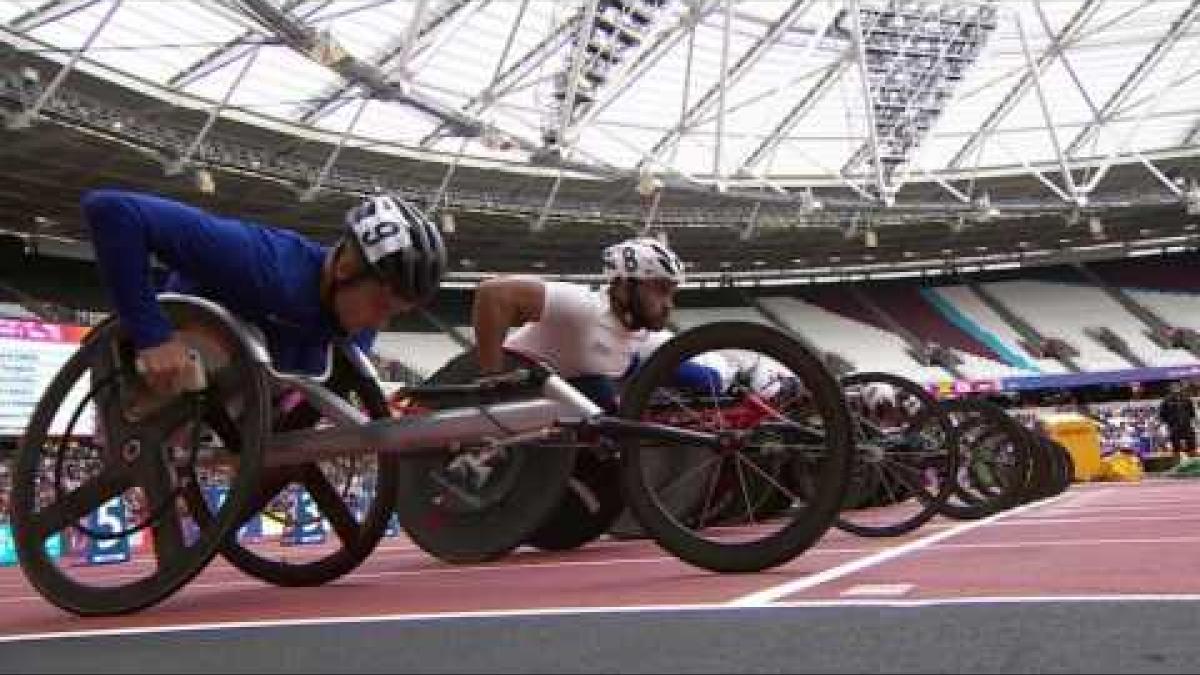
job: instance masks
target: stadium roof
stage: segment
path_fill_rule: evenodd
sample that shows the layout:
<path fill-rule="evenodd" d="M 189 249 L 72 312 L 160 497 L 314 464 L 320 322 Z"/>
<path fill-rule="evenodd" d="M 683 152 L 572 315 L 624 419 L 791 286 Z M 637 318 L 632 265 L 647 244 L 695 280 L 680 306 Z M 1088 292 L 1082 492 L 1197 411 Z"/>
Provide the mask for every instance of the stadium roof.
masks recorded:
<path fill-rule="evenodd" d="M 974 4 L 856 0 L 589 0 L 581 3 L 532 0 L 8 0 L 0 4 L 0 38 L 65 61 L 82 49 L 78 67 L 203 100 L 228 115 L 309 125 L 342 136 L 347 147 L 400 146 L 542 166 L 562 157 L 599 172 L 648 170 L 704 182 L 754 180 L 790 185 L 833 180 L 877 195 L 910 180 L 1003 167 L 1018 172 L 1067 167 L 1074 161 L 1139 161 L 1139 152 L 1194 152 L 1199 134 L 1200 4 L 1191 0 L 1041 0 Z M 1056 183 L 1069 197 L 1095 177 L 1096 170 L 1060 174 Z"/>
<path fill-rule="evenodd" d="M 654 223 L 700 271 L 744 270 L 756 277 L 812 266 L 955 264 L 995 253 L 1032 261 L 1039 250 L 1072 257 L 1115 256 L 1152 246 L 1195 247 L 1200 206 L 1200 93 L 1200 0 L 1057 0 L 961 3 L 861 0 L 390 0 L 2 0 L 0 12 L 0 221 L 18 233 L 82 238 L 77 206 L 80 189 L 114 182 L 183 196 L 209 207 L 287 225 L 330 239 L 356 192 L 398 188 L 458 219 L 454 240 L 462 273 L 521 270 L 567 273 L 592 269 L 595 247 Z M 669 186 L 652 200 L 640 200 L 636 188 L 651 176 Z"/>

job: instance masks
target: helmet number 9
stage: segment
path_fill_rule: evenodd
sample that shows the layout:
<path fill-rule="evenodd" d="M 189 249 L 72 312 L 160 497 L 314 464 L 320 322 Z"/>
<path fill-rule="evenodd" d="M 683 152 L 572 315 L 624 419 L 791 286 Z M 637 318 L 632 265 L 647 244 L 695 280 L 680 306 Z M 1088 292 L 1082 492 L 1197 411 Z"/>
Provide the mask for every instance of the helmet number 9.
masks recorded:
<path fill-rule="evenodd" d="M 378 223 L 373 227 L 365 231 L 362 236 L 362 241 L 365 246 L 373 248 L 385 239 L 395 236 L 400 233 L 400 225 L 393 221 L 386 220 Z"/>

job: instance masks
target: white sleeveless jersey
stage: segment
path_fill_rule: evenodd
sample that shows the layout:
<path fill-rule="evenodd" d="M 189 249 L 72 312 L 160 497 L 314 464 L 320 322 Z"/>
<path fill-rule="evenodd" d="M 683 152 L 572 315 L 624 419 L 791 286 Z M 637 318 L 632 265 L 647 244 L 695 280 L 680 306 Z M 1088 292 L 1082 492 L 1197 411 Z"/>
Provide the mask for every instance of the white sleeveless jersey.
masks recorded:
<path fill-rule="evenodd" d="M 504 343 L 505 347 L 545 360 L 563 376 L 568 378 L 585 375 L 604 375 L 615 378 L 624 374 L 648 333 L 644 330 L 632 331 L 624 327 L 613 313 L 606 293 L 572 283 L 545 281 L 545 301 L 540 320 L 525 324 L 509 334 Z"/>

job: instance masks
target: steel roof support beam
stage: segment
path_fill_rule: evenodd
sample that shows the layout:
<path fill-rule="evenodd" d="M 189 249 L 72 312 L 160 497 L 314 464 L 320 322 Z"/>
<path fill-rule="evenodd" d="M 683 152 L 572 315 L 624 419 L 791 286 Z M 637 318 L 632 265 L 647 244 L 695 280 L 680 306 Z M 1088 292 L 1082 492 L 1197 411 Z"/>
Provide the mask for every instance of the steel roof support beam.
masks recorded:
<path fill-rule="evenodd" d="M 699 19 L 699 14 L 696 21 L 692 23 L 687 33 L 688 37 L 684 75 L 683 89 L 681 93 L 679 117 L 681 123 L 685 119 L 690 101 L 695 50 L 696 30 Z M 669 163 L 672 167 L 677 163 L 679 144 L 675 142 L 672 146 Z M 661 188 L 658 192 L 662 192 Z"/>
<path fill-rule="evenodd" d="M 215 124 L 221 113 L 227 106 L 233 94 L 238 88 L 256 61 L 261 51 L 255 47 L 245 58 L 245 63 L 237 76 L 228 88 L 219 104 L 213 107 L 204 125 L 185 151 L 179 158 L 168 163 L 166 167 L 167 176 L 179 175 L 189 164 L 193 155 L 207 136 Z"/>
<path fill-rule="evenodd" d="M 1066 184 L 1069 194 L 1078 200 L 1082 198 L 1071 171 L 1056 132 L 1050 110 L 1041 81 L 1040 68 L 1034 61 L 1029 45 L 1028 37 L 1018 14 L 1015 18 L 1023 52 L 1026 62 L 1030 69 L 1046 132 L 1049 137 L 1060 167 L 1061 175 Z M 1061 53 L 1057 48 L 1054 53 Z"/>
<path fill-rule="evenodd" d="M 1140 130 L 1143 123 L 1159 106 L 1166 95 L 1176 89 L 1181 82 L 1177 78 L 1173 81 L 1169 80 L 1159 85 L 1152 97 L 1151 103 L 1143 108 L 1135 118 L 1132 125 L 1124 135 L 1119 143 L 1114 145 L 1102 163 L 1096 170 L 1085 191 L 1090 192 L 1094 190 L 1111 167 L 1118 155 L 1128 152 L 1129 146 Z M 1177 70 L 1181 70 L 1187 65 L 1193 63 L 1200 48 L 1200 42 L 1196 42 Z"/>
<path fill-rule="evenodd" d="M 547 60 L 556 53 L 560 45 L 568 38 L 574 22 L 569 19 L 559 24 L 552 32 L 527 51 L 502 73 L 493 77 L 492 81 L 477 95 L 473 97 L 462 107 L 463 111 L 481 115 L 497 101 L 521 84 L 529 74 L 533 72 Z M 418 146 L 428 148 L 441 134 L 447 126 L 442 123 L 423 139 Z M 520 26 L 523 12 L 519 12 L 509 37 L 510 42 Z"/>
<path fill-rule="evenodd" d="M 232 63 L 244 58 L 249 50 L 263 43 L 259 42 L 251 43 L 250 40 L 261 33 L 253 29 L 248 30 L 181 69 L 167 80 L 167 86 L 176 89 L 181 89 Z M 331 4 L 332 0 L 324 0 L 319 5 L 307 10 L 300 16 L 305 19 Z M 283 6 L 286 11 L 303 3 L 307 0 L 291 0 Z"/>
<path fill-rule="evenodd" d="M 248 30 L 180 70 L 169 78 L 165 84 L 170 88 L 180 90 L 189 85 L 224 67 L 245 57 L 248 52 L 258 46 L 248 42 L 258 33 L 253 30 Z"/>
<path fill-rule="evenodd" d="M 51 0 L 36 8 L 20 15 L 10 21 L 8 27 L 14 31 L 26 33 L 64 18 L 97 4 L 103 0 Z"/>
<path fill-rule="evenodd" d="M 641 51 L 635 59 L 628 61 L 620 66 L 613 77 L 609 78 L 606 97 L 590 107 L 584 115 L 572 125 L 574 130 L 581 130 L 590 124 L 667 55 L 686 34 L 694 40 L 694 30 L 698 22 L 721 0 L 705 0 L 693 8 L 676 23 L 659 33 L 652 44 Z M 689 57 L 688 68 L 692 65 Z"/>
<path fill-rule="evenodd" d="M 386 77 L 382 70 L 385 64 L 393 58 L 404 57 L 414 49 L 416 44 L 433 34 L 448 19 L 456 14 L 473 0 L 461 0 L 441 13 L 430 19 L 427 25 L 421 26 L 427 0 L 419 0 L 404 36 L 397 42 L 387 47 L 378 55 L 365 63 L 378 70 Z M 359 83 L 352 80 L 314 96 L 315 102 L 299 116 L 300 121 L 310 123 L 327 115 L 339 105 L 347 102 L 347 95 Z"/>
<path fill-rule="evenodd" d="M 979 128 L 968 139 L 949 162 L 946 168 L 955 169 L 962 168 L 963 162 L 980 148 L 987 137 L 992 134 L 1003 120 L 1016 106 L 1034 84 L 1033 68 L 1028 68 L 1020 79 L 985 119 Z M 1085 0 L 1060 32 L 1051 38 L 1056 48 L 1044 51 L 1037 59 L 1033 67 L 1039 69 L 1048 67 L 1059 54 L 1058 50 L 1064 48 L 1083 28 L 1091 19 L 1102 4 L 1102 0 Z"/>
<path fill-rule="evenodd" d="M 73 51 L 69 60 L 57 73 L 53 79 L 40 93 L 32 105 L 8 117 L 6 121 L 7 129 L 21 129 L 28 128 L 39 115 L 41 110 L 45 105 L 55 94 L 83 55 L 92 44 L 122 5 L 123 0 L 112 0 L 110 7 L 79 48 Z"/>
<path fill-rule="evenodd" d="M 792 4 L 769 29 L 766 34 L 746 51 L 731 68 L 723 70 L 718 83 L 710 87 L 685 114 L 678 125 L 658 140 L 647 155 L 653 159 L 658 159 L 671 143 L 675 142 L 683 135 L 691 121 L 703 113 L 718 100 L 723 82 L 725 87 L 730 87 L 737 83 L 769 49 L 777 43 L 791 26 L 815 4 L 814 0 L 795 0 Z"/>
<path fill-rule="evenodd" d="M 866 121 L 879 200 L 884 204 L 890 206 L 894 196 L 889 189 L 881 160 L 878 133 L 876 127 L 876 119 L 869 77 L 859 4 L 859 0 L 849 0 L 849 12 L 852 19 L 852 39 L 855 51 L 855 58 L 860 78 L 863 100 L 863 108 Z"/>
<path fill-rule="evenodd" d="M 730 75 L 728 68 L 729 46 L 732 31 L 733 17 L 733 0 L 726 0 L 725 7 L 720 67 L 721 73 L 718 82 L 716 133 L 714 146 L 712 175 L 718 182 L 718 189 L 725 189 L 721 181 L 724 177 L 722 169 L 722 155 L 725 130 L 726 97 Z"/>
<path fill-rule="evenodd" d="M 771 157 L 780 143 L 821 99 L 844 72 L 850 62 L 849 58 L 844 57 L 827 67 L 824 74 L 792 108 L 761 143 L 743 162 L 737 173 L 752 171 L 766 159 Z M 835 24 L 836 15 L 833 15 L 823 30 L 809 38 L 804 57 L 807 57 Z"/>
<path fill-rule="evenodd" d="M 279 37 L 298 53 L 334 71 L 348 81 L 363 86 L 372 97 L 409 105 L 454 127 L 457 135 L 472 136 L 478 135 L 481 126 L 478 120 L 438 101 L 411 92 L 389 81 L 387 74 L 377 66 L 351 56 L 327 36 L 319 35 L 316 30 L 265 0 L 236 0 L 245 12 Z"/>
<path fill-rule="evenodd" d="M 582 10 L 576 36 L 576 41 L 569 61 L 567 89 L 557 123 L 557 144 L 562 147 L 569 147 L 574 145 L 574 140 L 566 138 L 566 134 L 577 106 L 576 98 L 578 91 L 578 83 L 586 57 L 586 49 L 591 32 L 594 28 L 595 17 L 599 0 L 587 0 Z"/>
<path fill-rule="evenodd" d="M 347 141 L 354 131 L 362 115 L 373 99 L 364 98 L 355 112 L 349 124 L 339 137 L 338 142 L 327 158 L 313 184 L 301 193 L 299 201 L 308 202 L 315 200 L 328 176 L 344 148 Z"/>
<path fill-rule="evenodd" d="M 1189 146 L 1200 136 L 1200 120 L 1198 120 L 1185 137 L 1183 143 L 1180 145 Z"/>
<path fill-rule="evenodd" d="M 1115 113 L 1156 68 L 1200 15 L 1200 0 L 1193 0 L 1189 6 L 1180 14 L 1165 34 L 1146 55 L 1108 99 L 1100 110 L 1098 120 L 1082 129 L 1068 145 L 1065 152 L 1069 156 L 1076 156 L 1082 147 L 1093 140 L 1102 127 L 1115 117 Z"/>
<path fill-rule="evenodd" d="M 1043 30 L 1047 35 L 1051 35 L 1052 47 L 1056 52 L 1060 61 L 1091 112 L 1094 120 L 1100 119 L 1100 112 L 1087 88 L 1083 83 L 1072 64 L 1072 60 L 1066 52 L 1067 47 L 1052 36 L 1053 30 L 1043 8 L 1042 0 L 1034 0 L 1034 6 Z"/>

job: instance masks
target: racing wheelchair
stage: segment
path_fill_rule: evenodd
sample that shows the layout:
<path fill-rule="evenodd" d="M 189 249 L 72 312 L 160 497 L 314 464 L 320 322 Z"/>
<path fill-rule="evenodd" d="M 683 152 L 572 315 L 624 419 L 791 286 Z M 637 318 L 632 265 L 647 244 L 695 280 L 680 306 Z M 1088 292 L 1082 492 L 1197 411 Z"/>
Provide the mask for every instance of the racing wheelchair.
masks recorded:
<path fill-rule="evenodd" d="M 317 378 L 277 372 L 255 331 L 220 306 L 203 298 L 165 293 L 159 303 L 191 351 L 194 366 L 183 394 L 163 397 L 149 390 L 138 373 L 134 351 L 114 318 L 96 327 L 51 382 L 33 413 L 15 466 L 12 505 L 14 536 L 22 572 L 49 602 L 78 615 L 109 615 L 133 612 L 160 602 L 188 583 L 218 554 L 253 577 L 281 585 L 320 585 L 352 571 L 378 546 L 399 496 L 409 491 L 410 512 L 401 513 L 401 527 L 420 536 L 431 533 L 453 544 L 489 531 L 489 514 L 447 481 L 429 480 L 428 462 L 446 467 L 448 458 L 504 455 L 514 470 L 497 498 L 514 507 L 535 500 L 555 501 L 563 494 L 578 446 L 603 438 L 619 461 L 622 486 L 636 521 L 658 545 L 691 565 L 718 572 L 755 572 L 786 563 L 812 546 L 832 524 L 842 504 L 851 466 L 851 423 L 838 383 L 814 353 L 781 332 L 756 324 L 720 321 L 683 332 L 656 351 L 629 385 L 616 415 L 605 414 L 545 365 L 526 360 L 503 377 L 467 383 L 420 385 L 405 392 L 420 405 L 409 414 L 392 415 L 368 360 L 349 342 L 331 345 L 325 373 Z M 722 421 L 730 396 L 751 396 L 743 392 L 682 392 L 671 383 L 679 363 L 713 350 L 735 350 L 773 361 L 795 384 L 790 395 L 747 398 L 759 412 L 755 425 L 729 425 Z M 334 534 L 333 542 L 302 563 L 241 542 L 236 531 L 254 515 L 271 508 L 288 485 L 304 490 Z M 742 517 L 718 519 L 697 512 L 694 495 L 675 495 L 679 468 L 694 465 L 698 454 L 729 465 L 741 484 L 764 482 L 777 493 L 769 516 L 744 499 Z M 50 553 L 49 541 L 66 533 L 75 539 L 120 539 L 142 534 L 152 555 L 114 576 Z M 101 529 L 89 516 L 115 500 L 128 504 L 135 516 L 132 526 Z M 785 461 L 805 474 L 805 491 L 797 491 L 762 467 L 763 457 Z M 208 499 L 212 487 L 221 490 L 223 499 Z"/>

